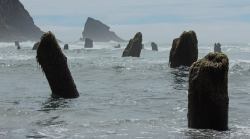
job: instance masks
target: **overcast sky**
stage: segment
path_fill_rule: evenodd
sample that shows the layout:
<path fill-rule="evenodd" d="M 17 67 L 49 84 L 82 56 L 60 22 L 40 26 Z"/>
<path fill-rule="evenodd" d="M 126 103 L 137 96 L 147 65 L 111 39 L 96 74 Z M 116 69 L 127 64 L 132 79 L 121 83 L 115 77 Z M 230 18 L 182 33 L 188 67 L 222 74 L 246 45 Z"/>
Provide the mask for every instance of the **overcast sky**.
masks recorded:
<path fill-rule="evenodd" d="M 202 43 L 225 42 L 225 43 L 238 42 L 250 43 L 250 0 L 21 0 L 21 1 L 34 19 L 35 23 L 44 31 L 50 30 L 56 33 L 57 37 L 65 41 L 74 41 L 80 38 L 87 17 L 92 17 L 97 19 L 110 26 L 112 30 L 116 32 L 121 37 L 125 39 L 130 39 L 136 32 L 141 31 L 143 34 L 145 41 L 151 41 L 171 43 L 173 39 L 177 37 L 185 30 L 195 30 L 199 40 Z"/>

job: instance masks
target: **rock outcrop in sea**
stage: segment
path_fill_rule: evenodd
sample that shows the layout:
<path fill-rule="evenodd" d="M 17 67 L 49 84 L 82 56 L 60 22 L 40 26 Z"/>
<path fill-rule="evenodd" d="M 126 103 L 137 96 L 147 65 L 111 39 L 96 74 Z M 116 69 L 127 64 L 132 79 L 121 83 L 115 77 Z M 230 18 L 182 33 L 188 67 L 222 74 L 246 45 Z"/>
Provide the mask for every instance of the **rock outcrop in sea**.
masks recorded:
<path fill-rule="evenodd" d="M 112 41 L 123 42 L 124 40 L 119 37 L 112 31 L 110 31 L 110 27 L 102 23 L 101 21 L 93 19 L 94 18 L 89 17 L 88 18 L 85 24 L 84 30 L 82 34 L 82 40 L 85 40 L 87 38 L 91 39 L 95 42 L 107 42 Z"/>
<path fill-rule="evenodd" d="M 86 37 L 85 42 L 84 48 L 93 48 L 93 40 L 88 38 L 87 39 Z"/>
<path fill-rule="evenodd" d="M 190 67 L 198 58 L 198 41 L 196 35 L 197 34 L 193 31 L 186 32 L 185 30 L 180 37 L 173 40 L 171 51 L 170 50 L 169 63 L 171 68 L 175 68 L 181 66 L 185 66 Z"/>
<path fill-rule="evenodd" d="M 44 72 L 49 83 L 50 87 L 52 91 L 52 96 L 54 97 L 71 98 L 75 98 L 79 97 L 79 93 L 78 92 L 70 71 L 67 64 L 67 58 L 63 53 L 54 35 L 50 32 L 43 34 L 40 43 L 37 49 L 37 55 L 36 57 L 38 62 L 41 66 L 43 71 Z"/>
<path fill-rule="evenodd" d="M 27 40 L 35 41 L 39 40 L 41 36 L 43 33 L 34 23 L 33 19 L 32 18 L 19 0 L 0 0 L 0 42 L 4 42 L 23 41 L 29 41 Z"/>
<path fill-rule="evenodd" d="M 188 101 L 188 127 L 192 128 L 201 129 L 210 129 L 222 131 L 228 129 L 228 108 L 229 104 L 228 89 L 228 74 L 229 62 L 228 58 L 225 54 L 221 53 L 210 53 L 202 59 L 196 62 L 191 66 L 189 74 L 189 78 Z"/>
<path fill-rule="evenodd" d="M 151 42 L 152 51 L 158 51 L 158 46 L 155 42 Z"/>
<path fill-rule="evenodd" d="M 140 55 L 142 47 L 142 34 L 143 33 L 140 32 L 136 33 L 136 34 L 133 39 L 130 40 L 129 43 L 125 49 L 123 53 L 122 57 L 130 57 L 128 56 L 135 57 L 140 57 Z"/>

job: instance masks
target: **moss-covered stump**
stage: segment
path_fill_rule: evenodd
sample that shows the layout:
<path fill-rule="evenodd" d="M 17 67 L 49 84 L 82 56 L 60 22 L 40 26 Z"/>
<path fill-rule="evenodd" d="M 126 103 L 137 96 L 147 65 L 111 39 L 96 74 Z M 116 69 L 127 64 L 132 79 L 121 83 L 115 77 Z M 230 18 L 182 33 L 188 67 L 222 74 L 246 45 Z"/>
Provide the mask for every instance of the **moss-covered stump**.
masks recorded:
<path fill-rule="evenodd" d="M 32 50 L 37 50 L 38 46 L 39 46 L 40 42 L 36 42 L 33 46 Z"/>
<path fill-rule="evenodd" d="M 222 53 L 210 53 L 202 59 L 196 62 L 191 66 L 189 76 L 188 104 L 188 128 L 205 129 L 211 129 L 216 130 L 223 131 L 228 129 L 228 108 L 229 104 L 228 89 L 228 73 L 229 61 L 226 55 Z"/>
<path fill-rule="evenodd" d="M 170 53 L 169 60 L 169 64 L 171 68 L 175 68 L 181 66 L 186 66 L 190 67 L 196 60 L 197 62 L 198 54 L 198 41 L 196 35 L 197 34 L 193 31 L 186 32 L 185 30 L 180 37 L 173 40 L 172 47 Z"/>
<path fill-rule="evenodd" d="M 125 49 L 123 53 L 122 57 L 130 57 L 128 56 L 135 57 L 140 57 L 140 55 L 142 47 L 142 34 L 143 33 L 140 32 L 136 33 L 136 34 L 133 39 L 130 40 L 129 43 Z"/>
<path fill-rule="evenodd" d="M 69 45 L 67 44 L 64 45 L 64 50 L 68 50 L 69 49 Z"/>
<path fill-rule="evenodd" d="M 41 66 L 43 71 L 44 72 L 49 83 L 50 87 L 52 91 L 52 96 L 66 98 L 77 98 L 79 95 L 75 84 L 70 71 L 67 64 L 67 59 L 66 57 L 63 53 L 54 35 L 50 32 L 44 34 L 41 38 L 41 40 L 37 50 L 37 55 L 36 57 L 38 62 Z"/>
<path fill-rule="evenodd" d="M 86 37 L 85 42 L 84 48 L 93 48 L 93 40 L 92 40 L 88 38 L 87 39 Z"/>
<path fill-rule="evenodd" d="M 158 47 L 156 43 L 155 42 L 151 42 L 152 51 L 158 51 Z"/>

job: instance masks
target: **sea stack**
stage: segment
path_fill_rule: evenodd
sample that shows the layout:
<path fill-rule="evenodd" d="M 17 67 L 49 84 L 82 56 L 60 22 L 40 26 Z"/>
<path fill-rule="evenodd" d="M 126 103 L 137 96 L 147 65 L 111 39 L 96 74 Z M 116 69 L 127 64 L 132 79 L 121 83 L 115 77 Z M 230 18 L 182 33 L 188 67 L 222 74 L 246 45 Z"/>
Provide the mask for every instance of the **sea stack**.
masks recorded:
<path fill-rule="evenodd" d="M 13 42 L 17 40 L 20 41 L 29 41 L 27 40 L 35 41 L 39 40 L 41 36 L 43 33 L 34 23 L 33 19 L 32 18 L 28 12 L 19 0 L 0 0 L 0 42 Z"/>
<path fill-rule="evenodd" d="M 85 24 L 83 33 L 82 34 L 82 40 L 85 40 L 86 38 L 90 38 L 95 42 L 107 42 L 111 41 L 122 42 L 125 41 L 119 37 L 112 31 L 110 31 L 110 27 L 104 24 L 100 21 L 92 18 L 90 17 L 89 16 Z"/>
<path fill-rule="evenodd" d="M 228 89 L 228 73 L 229 61 L 226 55 L 222 53 L 210 53 L 202 59 L 196 62 L 191 66 L 189 76 L 188 102 L 188 127 L 198 129 L 211 129 L 221 131 L 228 130 L 228 108 L 229 104 Z"/>
<path fill-rule="evenodd" d="M 84 48 L 93 48 L 93 40 L 88 38 L 87 39 L 86 37 L 85 42 Z"/>
<path fill-rule="evenodd" d="M 133 39 L 130 40 L 129 43 L 125 49 L 123 53 L 122 57 L 130 57 L 128 56 L 135 57 L 140 57 L 140 55 L 142 47 L 142 34 L 143 33 L 140 32 L 136 33 L 136 34 Z"/>
<path fill-rule="evenodd" d="M 36 57 L 38 62 L 41 66 L 42 69 L 45 74 L 51 88 L 53 97 L 72 98 L 77 98 L 79 95 L 75 84 L 70 71 L 67 64 L 67 59 L 65 55 L 63 53 L 54 35 L 50 32 L 44 34 L 41 38 L 41 40 L 37 50 L 37 55 Z"/>
<path fill-rule="evenodd" d="M 16 46 L 18 50 L 22 48 L 21 47 L 19 41 L 15 41 L 15 46 Z"/>
<path fill-rule="evenodd" d="M 186 32 L 185 30 L 180 37 L 173 40 L 171 51 L 170 50 L 169 63 L 171 68 L 175 68 L 181 66 L 185 66 L 190 67 L 198 58 L 198 41 L 196 35 L 197 34 L 193 31 Z"/>
<path fill-rule="evenodd" d="M 33 46 L 32 50 L 37 50 L 38 46 L 39 46 L 40 42 L 36 42 Z"/>
<path fill-rule="evenodd" d="M 156 43 L 155 42 L 151 42 L 152 51 L 158 51 L 158 47 Z"/>
<path fill-rule="evenodd" d="M 69 49 L 69 45 L 67 44 L 64 45 L 64 50 L 68 50 Z"/>
<path fill-rule="evenodd" d="M 219 43 L 215 43 L 214 46 L 214 52 L 222 52 L 221 49 L 221 44 Z"/>

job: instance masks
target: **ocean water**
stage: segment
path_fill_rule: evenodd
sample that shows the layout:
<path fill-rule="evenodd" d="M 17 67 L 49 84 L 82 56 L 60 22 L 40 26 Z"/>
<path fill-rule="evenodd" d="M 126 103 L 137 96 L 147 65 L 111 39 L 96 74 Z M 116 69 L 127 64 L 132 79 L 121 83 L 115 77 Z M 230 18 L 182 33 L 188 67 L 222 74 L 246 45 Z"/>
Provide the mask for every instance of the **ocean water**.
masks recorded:
<path fill-rule="evenodd" d="M 80 94 L 79 98 L 70 100 L 58 99 L 54 99 L 50 97 L 51 91 L 45 76 L 35 59 L 36 51 L 31 50 L 34 42 L 25 42 L 21 44 L 22 49 L 18 51 L 12 43 L 0 43 L 0 139 L 38 138 L 75 139 L 148 139 L 182 138 L 186 139 L 201 138 L 250 138 L 250 48 L 250 44 L 233 44 L 223 45 L 222 49 L 228 56 L 230 60 L 229 81 L 229 96 L 230 100 L 229 111 L 229 131 L 221 132 L 210 130 L 197 130 L 187 128 L 187 106 L 188 72 L 180 69 L 172 69 L 168 67 L 168 60 L 170 48 L 170 44 L 163 44 L 159 46 L 159 52 L 154 52 L 150 50 L 149 42 L 146 44 L 140 58 L 123 58 L 121 57 L 125 44 L 122 44 L 122 49 L 114 49 L 115 43 L 95 43 L 93 49 L 84 49 L 81 42 L 70 44 L 70 50 L 63 51 L 68 58 L 68 64 L 77 87 Z M 209 52 L 213 50 L 212 46 L 200 44 L 199 49 L 199 58 L 203 57 Z"/>

